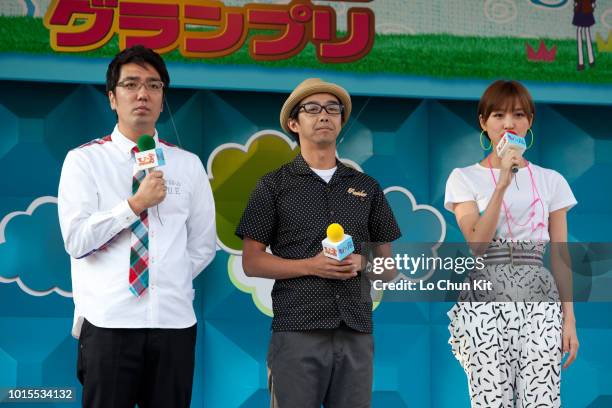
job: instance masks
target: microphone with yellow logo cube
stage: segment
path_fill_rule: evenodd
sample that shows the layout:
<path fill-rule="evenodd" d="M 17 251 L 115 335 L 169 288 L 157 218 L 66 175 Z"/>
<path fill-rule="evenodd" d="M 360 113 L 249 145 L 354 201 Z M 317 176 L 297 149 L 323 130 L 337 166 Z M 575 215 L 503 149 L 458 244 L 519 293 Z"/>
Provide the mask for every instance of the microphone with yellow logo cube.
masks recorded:
<path fill-rule="evenodd" d="M 350 235 L 344 233 L 343 227 L 337 223 L 333 223 L 328 226 L 327 231 L 327 237 L 322 242 L 323 251 L 325 256 L 341 261 L 349 255 L 354 252 L 354 246 L 352 238 Z"/>

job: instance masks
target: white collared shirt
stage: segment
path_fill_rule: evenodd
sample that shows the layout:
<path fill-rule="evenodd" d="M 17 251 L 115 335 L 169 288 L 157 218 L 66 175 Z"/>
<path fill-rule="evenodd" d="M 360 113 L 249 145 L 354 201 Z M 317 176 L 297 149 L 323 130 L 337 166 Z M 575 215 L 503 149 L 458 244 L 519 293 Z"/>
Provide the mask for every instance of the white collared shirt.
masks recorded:
<path fill-rule="evenodd" d="M 167 187 L 167 195 L 159 205 L 148 209 L 149 233 L 149 288 L 139 299 L 129 291 L 129 274 L 131 239 L 130 226 L 139 218 L 131 209 L 127 201 L 132 195 L 132 180 L 134 172 L 134 161 L 131 150 L 136 145 L 115 128 L 112 134 L 103 139 L 97 139 L 69 152 L 63 164 L 58 193 L 58 206 L 60 225 L 66 249 L 71 257 L 72 283 L 75 311 L 72 335 L 78 338 L 84 317 L 97 327 L 116 328 L 184 328 L 192 326 L 196 321 L 193 305 L 194 292 L 192 281 L 214 258 L 216 249 L 215 211 L 213 195 L 207 175 L 198 156 L 159 140 L 156 131 L 155 138 L 157 147 L 162 147 L 166 164 L 161 168 Z"/>

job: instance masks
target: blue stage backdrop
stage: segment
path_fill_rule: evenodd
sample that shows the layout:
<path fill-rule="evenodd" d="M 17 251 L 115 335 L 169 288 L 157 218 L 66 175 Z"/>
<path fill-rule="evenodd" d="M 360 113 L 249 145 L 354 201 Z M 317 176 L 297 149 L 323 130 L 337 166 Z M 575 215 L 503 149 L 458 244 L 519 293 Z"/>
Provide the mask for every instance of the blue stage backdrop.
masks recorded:
<path fill-rule="evenodd" d="M 73 309 L 68 255 L 64 251 L 57 218 L 57 187 L 63 159 L 69 150 L 92 139 L 110 134 L 115 122 L 102 85 L 90 84 L 52 83 L 0 81 L 0 290 L 0 387 L 27 386 L 75 387 L 80 398 L 80 388 L 76 378 L 76 342 L 70 335 Z M 193 407 L 264 407 L 268 402 L 265 359 L 270 327 L 269 292 L 271 282 L 246 278 L 240 267 L 240 247 L 230 234 L 255 176 L 297 153 L 294 143 L 280 132 L 278 114 L 286 93 L 175 88 L 168 95 L 179 139 L 166 108 L 157 127 L 161 137 L 199 155 L 209 172 L 218 208 L 219 248 L 215 261 L 196 279 L 195 305 L 199 321 Z M 469 92 L 453 94 L 451 83 L 445 97 L 410 97 L 368 97 L 366 91 L 355 97 L 354 115 L 337 150 L 339 155 L 376 178 L 387 193 L 406 241 L 461 241 L 454 218 L 442 208 L 446 177 L 454 167 L 469 165 L 483 156 L 478 139 L 475 97 L 484 90 L 485 83 L 463 85 Z M 375 310 L 375 353 L 374 408 L 413 407 L 453 408 L 470 406 L 465 375 L 449 349 L 446 312 L 451 304 L 383 303 Z M 562 96 L 564 104 L 548 103 L 540 97 L 548 92 L 545 85 L 535 92 L 538 102 L 534 132 L 537 140 L 526 156 L 533 162 L 560 171 L 570 183 L 580 204 L 568 214 L 571 241 L 607 241 L 612 229 L 612 137 L 608 125 L 612 112 L 610 104 L 591 104 L 581 101 L 571 105 L 572 95 Z M 577 362 L 563 374 L 562 395 L 565 407 L 612 407 L 612 352 L 612 304 L 576 304 L 581 349 Z M 583 87 L 577 94 L 588 100 L 589 90 Z M 360 84 L 361 90 L 370 87 L 375 95 L 376 85 Z M 298 73 L 283 88 L 297 84 Z M 341 83 L 350 89 L 355 80 Z"/>

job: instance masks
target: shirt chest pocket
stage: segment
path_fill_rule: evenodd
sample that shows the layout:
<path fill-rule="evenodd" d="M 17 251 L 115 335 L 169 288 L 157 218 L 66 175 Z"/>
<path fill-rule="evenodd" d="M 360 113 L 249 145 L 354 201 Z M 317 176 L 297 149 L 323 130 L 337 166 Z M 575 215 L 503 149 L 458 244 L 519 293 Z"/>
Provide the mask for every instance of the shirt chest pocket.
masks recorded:
<path fill-rule="evenodd" d="M 166 179 L 166 195 L 163 201 L 159 205 L 160 211 L 168 215 L 183 214 L 188 214 L 191 201 L 190 200 L 191 193 L 185 184 L 171 179 Z"/>
<path fill-rule="evenodd" d="M 348 234 L 364 239 L 369 238 L 369 222 L 371 207 L 371 201 L 369 196 L 356 196 L 348 195 L 332 204 L 332 211 L 338 216 L 332 217 L 334 221 L 340 223 Z"/>

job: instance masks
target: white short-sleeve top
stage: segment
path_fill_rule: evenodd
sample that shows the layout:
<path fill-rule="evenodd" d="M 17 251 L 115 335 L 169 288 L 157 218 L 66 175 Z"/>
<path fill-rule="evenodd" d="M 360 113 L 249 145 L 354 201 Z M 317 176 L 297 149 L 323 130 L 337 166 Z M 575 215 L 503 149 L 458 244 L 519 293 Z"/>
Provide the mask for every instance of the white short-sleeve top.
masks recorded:
<path fill-rule="evenodd" d="M 548 231 L 548 219 L 551 212 L 564 208 L 571 209 L 577 202 L 569 185 L 563 176 L 558 172 L 529 163 L 527 167 L 520 168 L 504 195 L 504 201 L 507 211 L 511 218 L 511 222 L 507 224 L 506 213 L 502 205 L 496 231 L 495 238 L 517 241 L 543 241 L 548 242 L 550 238 Z M 500 170 L 483 166 L 478 163 L 467 167 L 454 169 L 447 180 L 445 194 L 444 207 L 453 213 L 453 204 L 470 201 L 476 202 L 480 213 L 484 212 L 490 200 L 495 188 L 495 180 L 499 180 Z"/>

